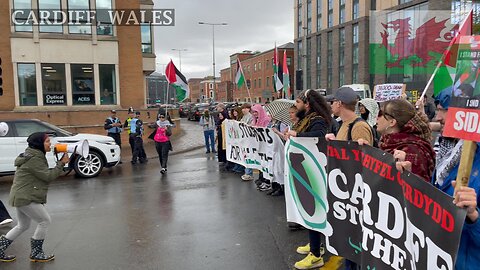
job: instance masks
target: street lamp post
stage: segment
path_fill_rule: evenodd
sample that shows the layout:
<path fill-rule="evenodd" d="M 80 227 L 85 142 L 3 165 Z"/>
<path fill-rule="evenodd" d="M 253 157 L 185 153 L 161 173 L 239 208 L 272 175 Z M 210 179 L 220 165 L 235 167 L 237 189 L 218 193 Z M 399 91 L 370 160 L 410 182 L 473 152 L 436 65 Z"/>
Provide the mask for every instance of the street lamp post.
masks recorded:
<path fill-rule="evenodd" d="M 229 24 L 225 23 L 214 23 L 204 22 L 200 22 L 197 24 L 204 25 L 210 25 L 212 26 L 212 30 L 213 48 L 213 59 L 212 63 L 213 67 L 213 100 L 217 99 L 216 98 L 216 79 L 215 60 L 215 26 L 225 26 Z"/>
<path fill-rule="evenodd" d="M 180 72 L 182 71 L 181 64 L 181 52 L 184 52 L 188 50 L 186 49 L 179 49 L 173 48 L 172 51 L 178 51 L 179 57 L 179 64 Z"/>

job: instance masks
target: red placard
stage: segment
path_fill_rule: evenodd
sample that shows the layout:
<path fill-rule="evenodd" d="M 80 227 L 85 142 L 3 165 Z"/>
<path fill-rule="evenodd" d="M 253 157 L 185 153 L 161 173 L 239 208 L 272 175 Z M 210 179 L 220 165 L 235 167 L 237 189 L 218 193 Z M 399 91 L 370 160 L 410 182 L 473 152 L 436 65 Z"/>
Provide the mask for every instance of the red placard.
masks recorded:
<path fill-rule="evenodd" d="M 466 140 L 480 142 L 480 110 L 476 109 L 471 109 L 455 107 L 449 107 L 444 129 L 443 136 L 448 137 L 454 138 L 458 138 Z"/>

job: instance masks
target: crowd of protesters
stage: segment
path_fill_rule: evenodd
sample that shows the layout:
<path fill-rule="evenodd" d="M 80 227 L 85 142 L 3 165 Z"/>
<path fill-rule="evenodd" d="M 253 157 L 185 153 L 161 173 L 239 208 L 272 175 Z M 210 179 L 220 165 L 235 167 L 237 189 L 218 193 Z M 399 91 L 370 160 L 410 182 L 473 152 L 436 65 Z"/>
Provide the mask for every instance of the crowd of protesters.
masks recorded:
<path fill-rule="evenodd" d="M 415 106 L 405 99 L 398 99 L 380 103 L 370 98 L 360 99 L 354 90 L 348 87 L 343 87 L 326 97 L 313 90 L 305 90 L 297 96 L 295 103 L 288 111 L 292 125 L 289 126 L 271 117 L 261 104 L 252 105 L 248 104 L 232 108 L 228 113 L 222 103 L 217 107 L 219 114 L 215 121 L 215 127 L 217 138 L 218 159 L 226 171 L 242 175 L 240 179 L 246 182 L 253 181 L 259 190 L 275 196 L 283 195 L 283 179 L 270 181 L 264 178 L 261 172 L 255 177 L 252 169 L 227 161 L 224 155 L 225 148 L 222 144 L 222 134 L 221 125 L 224 119 L 231 119 L 258 127 L 270 127 L 284 142 L 291 137 L 315 137 L 330 140 L 352 141 L 377 147 L 395 157 L 397 170 L 410 171 L 439 189 L 454 197 L 453 203 L 459 207 L 467 209 L 467 218 L 462 233 L 456 265 L 456 269 L 469 269 L 480 262 L 480 222 L 477 222 L 479 214 L 477 206 L 480 187 L 480 146 L 476 150 L 469 186 L 454 191 L 456 177 L 459 165 L 463 140 L 452 138 L 438 137 L 438 154 L 433 150 L 432 126 L 443 128 L 451 96 L 451 91 L 444 91 L 435 98 L 435 105 L 426 104 L 425 100 L 419 100 Z M 309 230 L 309 238 L 306 244 L 297 248 L 297 253 L 307 256 L 295 263 L 296 269 L 313 269 L 324 265 L 323 256 L 325 252 L 323 236 L 318 232 Z M 345 259 L 345 269 L 361 269 L 356 263 Z M 432 113 L 432 106 L 436 107 L 436 112 Z M 205 120 L 200 123 L 205 126 Z M 436 124 L 429 123 L 433 120 Z"/>

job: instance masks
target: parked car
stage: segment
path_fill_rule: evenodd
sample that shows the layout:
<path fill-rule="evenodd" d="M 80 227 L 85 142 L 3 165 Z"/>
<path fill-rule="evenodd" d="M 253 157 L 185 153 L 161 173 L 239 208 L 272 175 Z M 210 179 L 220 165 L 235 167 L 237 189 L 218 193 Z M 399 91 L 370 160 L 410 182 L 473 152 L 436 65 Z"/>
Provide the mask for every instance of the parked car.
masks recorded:
<path fill-rule="evenodd" d="M 209 109 L 210 105 L 209 103 L 199 103 L 192 107 L 188 115 L 188 120 L 197 121 L 199 121 L 201 116 L 203 113 L 205 109 Z"/>
<path fill-rule="evenodd" d="M 179 116 L 182 117 L 188 117 L 190 110 L 193 105 L 191 104 L 190 104 L 184 103 L 186 104 L 181 104 L 179 107 Z"/>
<path fill-rule="evenodd" d="M 78 176 L 85 178 L 95 177 L 100 174 L 103 168 L 115 166 L 120 162 L 121 149 L 111 137 L 93 134 L 75 134 L 43 121 L 33 119 L 29 120 L 14 120 L 0 121 L 7 123 L 9 129 L 6 136 L 0 137 L 0 176 L 14 174 L 15 170 L 14 159 L 28 147 L 27 137 L 34 132 L 47 132 L 51 137 L 52 147 L 57 143 L 76 143 L 87 139 L 89 146 L 89 155 L 85 158 L 78 156 L 68 164 L 68 168 L 72 168 Z M 56 163 L 56 157 L 52 150 L 46 154 L 47 161 L 50 167 L 54 167 Z"/>

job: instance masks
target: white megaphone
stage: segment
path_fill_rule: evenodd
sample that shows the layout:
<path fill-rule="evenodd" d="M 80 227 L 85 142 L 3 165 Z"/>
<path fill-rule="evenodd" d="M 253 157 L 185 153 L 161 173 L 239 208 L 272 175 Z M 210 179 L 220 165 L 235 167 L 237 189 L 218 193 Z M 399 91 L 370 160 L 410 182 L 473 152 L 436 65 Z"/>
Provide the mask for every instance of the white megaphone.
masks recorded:
<path fill-rule="evenodd" d="M 77 143 L 59 143 L 54 146 L 54 150 L 56 154 L 59 153 L 68 153 L 77 154 L 84 158 L 87 158 L 89 154 L 89 145 L 87 140 L 84 140 Z"/>
<path fill-rule="evenodd" d="M 0 137 L 6 136 L 7 132 L 8 134 L 9 129 L 8 124 L 4 122 L 0 122 Z"/>

